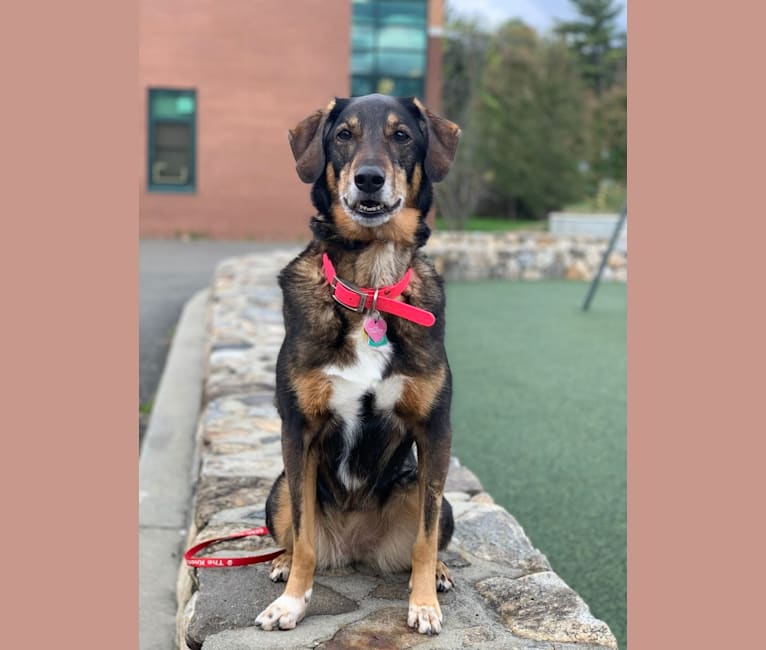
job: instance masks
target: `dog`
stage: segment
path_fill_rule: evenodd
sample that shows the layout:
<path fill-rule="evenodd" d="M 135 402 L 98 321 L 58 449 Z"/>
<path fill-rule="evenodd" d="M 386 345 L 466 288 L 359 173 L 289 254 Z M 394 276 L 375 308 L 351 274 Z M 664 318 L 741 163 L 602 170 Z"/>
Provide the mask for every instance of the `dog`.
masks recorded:
<path fill-rule="evenodd" d="M 272 486 L 266 505 L 266 525 L 285 553 L 272 562 L 271 580 L 286 580 L 285 592 L 256 617 L 256 624 L 265 630 L 293 629 L 304 616 L 312 594 L 314 571 L 362 562 L 385 574 L 411 568 L 408 625 L 427 635 L 441 632 L 443 619 L 436 593 L 454 586 L 449 570 L 436 556 L 449 543 L 454 526 L 450 504 L 442 497 L 451 454 L 451 375 L 444 345 L 444 283 L 421 249 L 431 233 L 425 219 L 432 204 L 433 184 L 442 180 L 452 164 L 461 133 L 457 125 L 427 109 L 417 98 L 396 98 L 377 94 L 351 98 L 335 98 L 325 109 L 315 111 L 288 133 L 300 180 L 312 184 L 311 197 L 318 214 L 311 219 L 312 242 L 278 274 L 282 291 L 285 334 L 276 367 L 276 405 L 282 421 L 283 472 Z"/>

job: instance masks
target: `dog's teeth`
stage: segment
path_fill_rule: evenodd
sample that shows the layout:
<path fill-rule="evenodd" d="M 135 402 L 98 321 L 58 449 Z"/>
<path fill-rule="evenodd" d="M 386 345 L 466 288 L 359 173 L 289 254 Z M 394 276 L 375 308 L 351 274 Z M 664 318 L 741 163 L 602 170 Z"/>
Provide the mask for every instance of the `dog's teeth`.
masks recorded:
<path fill-rule="evenodd" d="M 381 204 L 377 204 L 370 206 L 369 206 L 361 204 L 359 205 L 359 209 L 360 211 L 369 212 L 377 212 L 381 210 L 382 209 L 382 205 Z"/>

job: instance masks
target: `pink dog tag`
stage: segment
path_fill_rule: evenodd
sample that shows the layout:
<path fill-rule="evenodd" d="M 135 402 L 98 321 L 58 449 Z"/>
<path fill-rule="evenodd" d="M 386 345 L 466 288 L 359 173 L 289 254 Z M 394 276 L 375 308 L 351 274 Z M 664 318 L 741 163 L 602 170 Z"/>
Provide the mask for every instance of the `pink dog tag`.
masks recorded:
<path fill-rule="evenodd" d="M 377 344 L 384 338 L 387 330 L 387 325 L 384 319 L 369 317 L 364 320 L 363 326 L 365 331 L 373 342 Z"/>

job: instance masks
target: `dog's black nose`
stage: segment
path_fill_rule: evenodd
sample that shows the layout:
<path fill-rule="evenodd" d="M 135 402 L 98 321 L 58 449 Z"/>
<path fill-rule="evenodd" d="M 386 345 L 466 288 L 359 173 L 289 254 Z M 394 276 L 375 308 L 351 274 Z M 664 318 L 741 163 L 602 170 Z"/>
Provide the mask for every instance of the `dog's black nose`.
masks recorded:
<path fill-rule="evenodd" d="M 358 170 L 354 178 L 356 186 L 362 191 L 369 194 L 376 192 L 384 185 L 385 177 L 383 170 L 378 167 L 372 166 L 361 166 Z"/>

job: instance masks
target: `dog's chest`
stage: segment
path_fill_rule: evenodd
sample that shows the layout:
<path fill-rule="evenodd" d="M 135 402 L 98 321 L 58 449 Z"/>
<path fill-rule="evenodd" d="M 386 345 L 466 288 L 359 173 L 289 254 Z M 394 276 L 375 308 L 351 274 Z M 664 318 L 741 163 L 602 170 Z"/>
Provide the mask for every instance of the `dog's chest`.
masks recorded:
<path fill-rule="evenodd" d="M 403 377 L 399 375 L 390 375 L 384 379 L 384 374 L 393 354 L 393 348 L 390 343 L 377 347 L 369 345 L 364 329 L 360 326 L 350 334 L 355 354 L 355 361 L 348 365 L 341 366 L 333 364 L 324 368 L 324 372 L 332 382 L 333 390 L 329 405 L 335 413 L 348 423 L 354 422 L 359 416 L 365 396 L 372 395 L 377 410 L 391 411 L 401 395 Z"/>
<path fill-rule="evenodd" d="M 392 428 L 396 420 L 393 415 L 394 407 L 401 397 L 404 379 L 401 375 L 384 375 L 393 354 L 393 348 L 390 343 L 379 347 L 370 346 L 361 327 L 351 333 L 356 358 L 354 362 L 345 366 L 333 365 L 325 367 L 324 372 L 331 381 L 333 389 L 328 405 L 340 422 L 338 433 L 340 446 L 334 473 L 348 491 L 361 489 L 369 477 L 370 461 L 374 465 L 381 456 L 386 454 L 388 443 L 377 436 L 374 422 L 383 416 Z"/>

